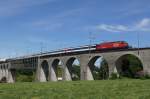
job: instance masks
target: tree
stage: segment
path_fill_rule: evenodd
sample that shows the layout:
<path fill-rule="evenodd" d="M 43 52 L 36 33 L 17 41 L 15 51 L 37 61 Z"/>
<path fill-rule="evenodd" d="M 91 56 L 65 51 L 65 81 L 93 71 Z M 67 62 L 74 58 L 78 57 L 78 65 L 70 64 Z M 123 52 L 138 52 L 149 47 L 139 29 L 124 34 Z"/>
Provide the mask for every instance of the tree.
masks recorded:
<path fill-rule="evenodd" d="M 143 71 L 143 68 L 141 63 L 139 59 L 136 57 L 132 55 L 128 55 L 124 57 L 123 58 L 122 63 L 121 68 L 122 66 L 122 71 L 121 75 L 126 77 L 135 78 L 141 75 L 138 75 L 138 72 Z"/>

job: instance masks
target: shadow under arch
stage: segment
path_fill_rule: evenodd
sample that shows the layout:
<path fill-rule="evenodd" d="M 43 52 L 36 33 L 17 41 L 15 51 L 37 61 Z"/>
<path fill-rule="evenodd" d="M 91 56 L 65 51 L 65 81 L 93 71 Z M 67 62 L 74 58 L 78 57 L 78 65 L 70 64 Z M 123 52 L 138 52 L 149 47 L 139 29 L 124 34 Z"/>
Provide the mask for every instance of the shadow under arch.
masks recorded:
<path fill-rule="evenodd" d="M 139 57 L 133 54 L 123 54 L 125 55 L 120 56 L 115 63 L 116 64 L 116 68 L 119 75 L 120 77 L 124 76 L 122 77 L 137 78 L 138 78 L 144 75 L 143 69 L 143 65 L 142 62 Z"/>
<path fill-rule="evenodd" d="M 46 81 L 48 81 L 49 73 L 49 67 L 48 62 L 49 61 L 45 60 L 41 63 L 41 67 L 44 73 L 44 74 Z"/>
<path fill-rule="evenodd" d="M 11 81 L 8 82 L 14 83 L 12 82 L 16 82 L 17 76 L 17 72 L 16 74 L 17 70 L 15 69 L 10 69 L 10 74 L 11 72 L 10 76 L 9 80 Z"/>
<path fill-rule="evenodd" d="M 73 57 L 72 57 L 68 59 L 66 63 L 67 68 L 71 77 L 71 78 L 73 81 L 80 80 L 80 63 L 78 59 L 79 58 Z"/>
<path fill-rule="evenodd" d="M 59 59 L 54 59 L 52 63 L 52 68 L 51 69 L 53 70 L 54 74 L 51 75 L 54 76 L 55 76 L 55 80 L 61 81 L 62 79 L 63 81 L 63 70 L 62 61 Z"/>
<path fill-rule="evenodd" d="M 107 79 L 109 78 L 109 69 L 107 61 L 101 56 L 95 56 L 91 58 L 88 64 L 89 67 L 91 71 L 92 75 L 94 79 L 94 80 L 98 80 Z"/>
<path fill-rule="evenodd" d="M 7 78 L 4 76 L 3 76 L 0 81 L 0 83 L 7 83 Z"/>

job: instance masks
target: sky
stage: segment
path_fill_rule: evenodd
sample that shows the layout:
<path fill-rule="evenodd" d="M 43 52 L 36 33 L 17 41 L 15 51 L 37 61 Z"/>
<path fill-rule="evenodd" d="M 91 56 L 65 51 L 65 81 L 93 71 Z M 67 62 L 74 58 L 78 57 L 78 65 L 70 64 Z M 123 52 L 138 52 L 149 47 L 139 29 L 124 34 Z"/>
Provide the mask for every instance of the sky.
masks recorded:
<path fill-rule="evenodd" d="M 149 12 L 150 6 L 150 0 L 0 0 L 0 47 L 1 45 L 0 52 L 0 58 L 7 58 L 19 56 L 26 55 L 33 53 L 37 53 L 41 51 L 49 51 L 63 48 L 80 46 L 83 45 L 88 45 L 91 39 L 92 44 L 97 44 L 106 41 L 127 41 L 132 47 L 137 47 L 138 43 L 138 36 L 140 43 L 140 47 L 150 47 L 150 10 Z"/>

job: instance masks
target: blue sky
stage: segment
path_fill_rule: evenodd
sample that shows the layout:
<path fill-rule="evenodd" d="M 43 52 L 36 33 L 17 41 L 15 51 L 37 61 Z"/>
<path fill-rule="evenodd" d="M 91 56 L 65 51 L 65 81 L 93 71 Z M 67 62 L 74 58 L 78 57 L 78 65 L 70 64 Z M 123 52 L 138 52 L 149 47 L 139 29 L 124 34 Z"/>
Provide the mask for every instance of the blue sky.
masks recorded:
<path fill-rule="evenodd" d="M 57 49 L 69 47 L 89 44 L 89 32 L 91 32 L 93 38 L 91 43 L 99 43 L 105 41 L 111 41 L 124 40 L 134 47 L 137 46 L 137 36 L 139 32 L 140 38 L 140 46 L 145 47 L 150 46 L 150 42 L 149 38 L 150 34 L 150 0 L 0 0 L 0 47 L 1 45 L 0 53 L 0 57 L 3 58 L 13 57 L 22 55 L 27 54 L 39 52 L 42 45 L 43 51 L 45 51 Z"/>

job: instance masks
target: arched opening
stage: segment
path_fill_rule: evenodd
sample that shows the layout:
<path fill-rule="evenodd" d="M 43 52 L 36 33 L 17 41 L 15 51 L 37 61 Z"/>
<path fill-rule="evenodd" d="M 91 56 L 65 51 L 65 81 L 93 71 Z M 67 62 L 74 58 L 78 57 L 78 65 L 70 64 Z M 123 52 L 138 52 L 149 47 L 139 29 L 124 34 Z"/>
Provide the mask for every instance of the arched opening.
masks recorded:
<path fill-rule="evenodd" d="M 63 73 L 63 68 L 62 63 L 59 59 L 55 59 L 52 64 L 52 68 L 54 72 L 55 73 L 51 76 L 55 77 L 54 76 L 56 77 L 53 79 L 60 81 L 64 80 L 63 79 L 62 77 Z"/>
<path fill-rule="evenodd" d="M 11 76 L 11 81 L 22 82 L 33 82 L 35 79 L 35 70 L 27 69 L 20 69 L 14 70 L 16 69 L 11 69 L 11 73 L 12 77 Z"/>
<path fill-rule="evenodd" d="M 0 81 L 0 83 L 7 83 L 7 78 L 6 77 L 2 77 Z"/>
<path fill-rule="evenodd" d="M 97 56 L 93 57 L 89 62 L 88 65 L 91 71 L 92 75 L 95 81 L 96 80 L 108 79 L 109 75 L 109 70 L 108 65 L 106 61 L 103 57 L 99 56 Z"/>
<path fill-rule="evenodd" d="M 48 81 L 49 73 L 49 69 L 48 62 L 45 60 L 44 60 L 41 65 L 42 70 L 44 74 L 46 81 Z"/>
<path fill-rule="evenodd" d="M 138 57 L 134 55 L 130 54 L 128 54 L 121 56 L 116 62 L 116 67 L 118 74 L 119 72 L 120 77 L 125 77 L 134 78 L 138 78 L 144 75 L 142 63 Z"/>
<path fill-rule="evenodd" d="M 73 57 L 69 59 L 66 64 L 67 67 L 72 80 L 74 81 L 79 80 L 80 80 L 80 64 L 78 59 Z"/>

